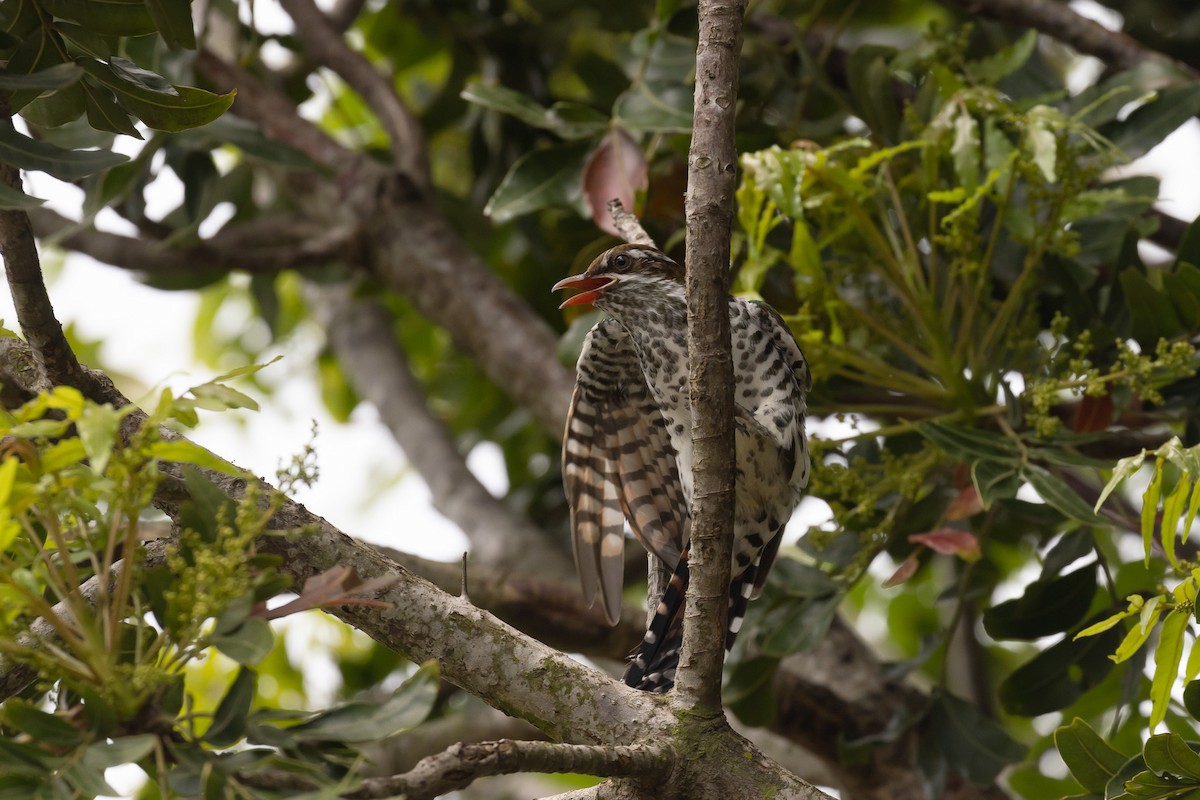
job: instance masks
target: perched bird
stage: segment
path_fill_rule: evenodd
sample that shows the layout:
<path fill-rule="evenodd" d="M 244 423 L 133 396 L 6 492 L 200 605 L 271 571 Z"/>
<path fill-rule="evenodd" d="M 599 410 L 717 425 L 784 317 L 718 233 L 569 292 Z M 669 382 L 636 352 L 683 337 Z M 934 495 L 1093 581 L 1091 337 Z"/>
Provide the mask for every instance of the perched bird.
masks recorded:
<path fill-rule="evenodd" d="M 577 382 L 567 419 L 563 450 L 564 483 L 571 513 L 576 562 L 586 600 L 599 601 L 610 624 L 619 619 L 623 572 L 624 526 L 626 519 L 638 540 L 674 572 L 644 639 L 627 668 L 626 684 L 648 691 L 666 691 L 673 686 L 682 632 L 682 609 L 688 577 L 687 555 L 692 497 L 692 443 L 684 268 L 653 247 L 627 244 L 612 248 L 594 260 L 584 273 L 561 280 L 552 288 L 580 290 L 559 307 L 592 304 L 610 314 L 588 332 L 577 366 Z M 779 314 L 762 304 L 731 296 L 729 302 L 735 381 L 736 480 L 732 574 L 726 646 L 731 647 L 741 624 L 747 602 L 759 594 L 779 546 L 781 534 L 808 480 L 809 458 L 805 433 L 805 397 L 811 383 L 807 362 Z"/>

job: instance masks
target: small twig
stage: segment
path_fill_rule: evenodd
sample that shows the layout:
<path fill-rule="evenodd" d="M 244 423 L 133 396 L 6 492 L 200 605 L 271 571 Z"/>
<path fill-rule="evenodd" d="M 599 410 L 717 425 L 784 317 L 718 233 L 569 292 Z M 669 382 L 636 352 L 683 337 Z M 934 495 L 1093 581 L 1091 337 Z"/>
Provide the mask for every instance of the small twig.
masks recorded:
<path fill-rule="evenodd" d="M 325 15 L 312 0 L 280 0 L 283 6 L 294 22 L 296 35 L 307 51 L 317 62 L 330 68 L 361 96 L 368 106 L 374 110 L 391 140 L 391 151 L 396 164 L 416 185 L 427 191 L 430 187 L 430 175 L 423 134 L 417 120 L 397 94 L 390 78 L 377 70 L 363 54 L 351 48 Z"/>
<path fill-rule="evenodd" d="M 455 744 L 442 753 L 424 758 L 409 772 L 391 777 L 367 779 L 357 788 L 343 796 L 357 800 L 391 797 L 402 794 L 409 800 L 424 800 L 466 787 L 481 777 L 522 772 L 579 773 L 603 777 L 632 776 L 652 777 L 664 782 L 671 777 L 674 752 L 666 746 L 607 746 L 575 745 L 502 739 L 498 741 Z"/>
<path fill-rule="evenodd" d="M 460 597 L 465 600 L 474 604 L 469 595 L 468 588 L 468 552 L 464 552 L 461 561 L 461 580 Z"/>
<path fill-rule="evenodd" d="M 625 209 L 621 200 L 613 199 L 608 202 L 607 208 L 614 223 L 623 240 L 628 243 L 657 247 L 654 241 L 645 230 L 636 216 L 631 212 Z"/>

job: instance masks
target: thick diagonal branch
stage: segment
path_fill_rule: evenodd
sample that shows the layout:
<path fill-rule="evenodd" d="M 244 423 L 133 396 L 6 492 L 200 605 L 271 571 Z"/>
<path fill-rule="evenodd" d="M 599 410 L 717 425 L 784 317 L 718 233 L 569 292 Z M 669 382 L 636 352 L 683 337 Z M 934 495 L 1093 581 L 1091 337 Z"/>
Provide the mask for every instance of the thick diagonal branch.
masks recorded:
<path fill-rule="evenodd" d="M 690 553 L 691 579 L 688 590 L 682 654 L 676 681 L 676 696 L 682 705 L 719 715 L 732 544 L 734 485 L 733 372 L 728 304 L 730 244 L 737 157 L 734 142 L 734 114 L 737 96 L 738 66 L 745 1 L 700 0 L 694 116 L 686 202 L 688 330 L 690 374 L 689 391 L 693 412 L 694 482 Z"/>

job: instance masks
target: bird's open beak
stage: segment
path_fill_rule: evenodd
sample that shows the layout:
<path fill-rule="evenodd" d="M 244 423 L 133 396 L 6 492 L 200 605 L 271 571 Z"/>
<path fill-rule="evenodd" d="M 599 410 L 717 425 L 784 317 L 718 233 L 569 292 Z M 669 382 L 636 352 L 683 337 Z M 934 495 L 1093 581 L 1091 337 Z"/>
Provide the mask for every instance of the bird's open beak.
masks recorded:
<path fill-rule="evenodd" d="M 564 289 L 575 289 L 581 292 L 563 301 L 559 308 L 565 308 L 569 306 L 586 305 L 593 303 L 600 295 L 601 291 L 615 282 L 615 278 L 608 276 L 592 276 L 584 273 L 565 278 L 554 285 L 551 291 L 558 291 Z"/>

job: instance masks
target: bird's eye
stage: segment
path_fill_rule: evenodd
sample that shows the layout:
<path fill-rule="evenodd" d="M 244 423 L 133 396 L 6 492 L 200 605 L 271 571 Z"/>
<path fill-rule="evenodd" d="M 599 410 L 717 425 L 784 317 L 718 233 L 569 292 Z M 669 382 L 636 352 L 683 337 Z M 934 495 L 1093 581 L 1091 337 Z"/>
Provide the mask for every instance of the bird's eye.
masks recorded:
<path fill-rule="evenodd" d="M 614 265 L 619 268 L 624 268 L 629 264 L 629 260 L 627 256 L 623 254 L 618 254 L 613 260 Z"/>

